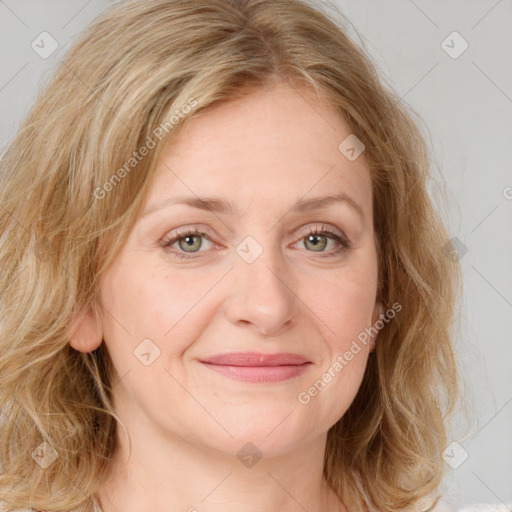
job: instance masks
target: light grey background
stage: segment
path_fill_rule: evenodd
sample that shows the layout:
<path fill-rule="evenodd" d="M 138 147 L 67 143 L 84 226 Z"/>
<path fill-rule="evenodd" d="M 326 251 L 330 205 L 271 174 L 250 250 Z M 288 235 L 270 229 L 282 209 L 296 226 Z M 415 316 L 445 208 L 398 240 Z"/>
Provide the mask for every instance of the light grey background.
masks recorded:
<path fill-rule="evenodd" d="M 473 435 L 463 441 L 460 420 L 454 427 L 450 440 L 460 442 L 446 452 L 450 461 L 459 460 L 467 451 L 468 458 L 455 470 L 450 467 L 445 486 L 445 501 L 454 508 L 477 502 L 512 503 L 512 274 L 510 265 L 512 252 L 511 221 L 512 199 L 512 70 L 511 66 L 512 30 L 512 0 L 461 0 L 446 2 L 419 0 L 338 0 L 338 5 L 351 22 L 350 35 L 370 53 L 387 83 L 424 121 L 421 126 L 433 152 L 435 179 L 446 182 L 447 196 L 439 199 L 439 209 L 446 221 L 451 237 L 457 237 L 468 250 L 460 259 L 464 274 L 464 296 L 461 304 L 462 330 L 456 341 L 456 348 L 474 413 Z M 43 84 L 71 42 L 88 22 L 112 2 L 105 0 L 0 0 L 0 147 L 5 146 Z M 43 31 L 48 32 L 60 45 L 50 57 L 43 59 L 30 46 Z M 465 43 L 457 36 L 450 36 L 455 30 L 470 45 L 459 57 L 451 57 Z"/>

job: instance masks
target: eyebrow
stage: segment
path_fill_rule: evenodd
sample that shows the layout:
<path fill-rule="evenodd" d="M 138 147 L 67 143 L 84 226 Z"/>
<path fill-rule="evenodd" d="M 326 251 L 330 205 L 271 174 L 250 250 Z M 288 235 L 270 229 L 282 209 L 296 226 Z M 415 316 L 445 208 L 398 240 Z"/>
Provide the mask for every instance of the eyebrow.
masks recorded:
<path fill-rule="evenodd" d="M 170 205 L 176 205 L 180 204 L 185 205 L 209 212 L 230 215 L 239 214 L 232 204 L 219 198 L 210 197 L 179 196 L 164 200 L 149 206 L 144 212 L 142 216 L 143 217 Z M 294 204 L 290 211 L 300 213 L 308 212 L 335 204 L 347 204 L 355 210 L 363 221 L 363 223 L 365 218 L 364 213 L 360 205 L 344 192 L 333 195 L 329 195 L 310 199 L 301 199 Z"/>

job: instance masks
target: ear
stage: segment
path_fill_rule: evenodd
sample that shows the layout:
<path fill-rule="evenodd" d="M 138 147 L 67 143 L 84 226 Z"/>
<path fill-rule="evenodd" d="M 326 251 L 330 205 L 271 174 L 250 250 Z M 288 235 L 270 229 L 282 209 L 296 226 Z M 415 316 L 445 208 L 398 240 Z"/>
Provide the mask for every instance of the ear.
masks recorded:
<path fill-rule="evenodd" d="M 372 318 L 372 328 L 381 317 L 384 313 L 383 308 L 383 306 L 381 302 L 376 302 L 373 313 Z M 371 340 L 369 344 L 370 350 L 370 352 L 374 351 L 375 349 L 376 344 L 378 336 L 378 331 L 376 334 L 371 337 Z"/>
<path fill-rule="evenodd" d="M 68 323 L 66 331 L 70 341 L 70 345 L 77 351 L 85 353 L 91 352 L 99 347 L 102 341 L 102 328 L 101 323 L 93 313 L 91 310 L 84 312 L 82 311 L 74 314 Z"/>

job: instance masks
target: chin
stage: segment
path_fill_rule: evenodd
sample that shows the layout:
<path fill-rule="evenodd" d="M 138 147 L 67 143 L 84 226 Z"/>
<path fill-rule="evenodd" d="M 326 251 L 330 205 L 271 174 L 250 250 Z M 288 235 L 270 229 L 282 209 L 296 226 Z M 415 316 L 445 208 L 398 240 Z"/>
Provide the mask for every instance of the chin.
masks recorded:
<path fill-rule="evenodd" d="M 222 452 L 237 454 L 240 450 L 260 452 L 266 458 L 282 455 L 297 447 L 298 443 L 314 437 L 319 432 L 313 431 L 306 421 L 296 424 L 292 419 L 293 413 L 291 408 L 284 413 L 264 416 L 259 411 L 252 415 L 247 413 L 244 419 L 234 418 L 220 420 L 232 437 L 221 435 L 218 431 L 216 436 L 205 436 L 203 443 L 207 444 Z"/>

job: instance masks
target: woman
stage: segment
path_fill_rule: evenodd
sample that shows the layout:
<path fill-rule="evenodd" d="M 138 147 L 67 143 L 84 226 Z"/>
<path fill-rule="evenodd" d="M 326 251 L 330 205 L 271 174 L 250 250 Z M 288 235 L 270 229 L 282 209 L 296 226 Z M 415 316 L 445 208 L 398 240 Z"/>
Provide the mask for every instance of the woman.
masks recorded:
<path fill-rule="evenodd" d="M 414 121 L 396 98 L 382 86 L 371 62 L 327 15 L 300 0 L 139 0 L 116 5 L 97 19 L 71 48 L 2 157 L 0 194 L 2 322 L 0 366 L 2 423 L 0 491 L 6 511 L 23 507 L 49 511 L 184 510 L 377 511 L 433 510 L 446 467 L 441 455 L 449 442 L 444 425 L 457 400 L 457 381 L 450 331 L 460 287 L 460 267 L 449 255 L 448 236 L 429 198 L 429 154 Z"/>

